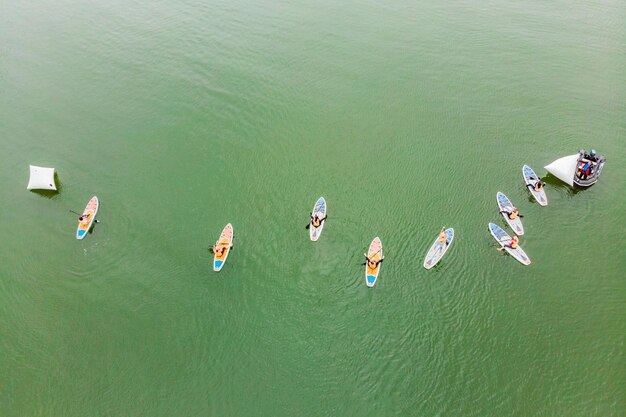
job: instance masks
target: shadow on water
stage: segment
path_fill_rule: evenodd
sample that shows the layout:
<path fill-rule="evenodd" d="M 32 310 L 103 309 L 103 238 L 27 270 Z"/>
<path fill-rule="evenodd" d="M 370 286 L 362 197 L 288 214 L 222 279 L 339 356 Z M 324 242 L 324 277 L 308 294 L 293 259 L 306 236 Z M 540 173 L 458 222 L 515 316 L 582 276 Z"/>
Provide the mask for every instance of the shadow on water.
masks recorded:
<path fill-rule="evenodd" d="M 575 196 L 580 192 L 585 190 L 579 188 L 570 186 L 562 181 L 551 174 L 547 174 L 543 179 L 544 183 L 548 184 L 556 189 L 563 189 L 567 191 L 568 196 Z"/>
<path fill-rule="evenodd" d="M 55 170 L 54 177 L 55 184 L 57 188 L 56 190 L 47 190 L 37 189 L 29 190 L 33 193 L 46 198 L 51 199 L 55 198 L 56 197 L 60 194 L 63 189 L 63 186 L 59 179 L 58 174 Z"/>

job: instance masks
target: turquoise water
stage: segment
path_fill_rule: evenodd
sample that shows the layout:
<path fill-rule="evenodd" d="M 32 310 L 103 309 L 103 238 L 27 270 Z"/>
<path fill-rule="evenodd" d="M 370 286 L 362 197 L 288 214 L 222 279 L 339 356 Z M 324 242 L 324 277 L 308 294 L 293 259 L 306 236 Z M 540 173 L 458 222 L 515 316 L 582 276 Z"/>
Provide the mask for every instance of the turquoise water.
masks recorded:
<path fill-rule="evenodd" d="M 626 5 L 618 1 L 492 2 L 214 2 L 90 2 L 39 1 L 0 4 L 0 236 L 0 416 L 619 416 L 625 414 L 626 248 L 624 241 L 626 134 Z M 547 176 L 548 207 L 536 205 L 522 184 L 521 167 L 526 162 L 542 176 L 549 162 L 591 146 L 608 156 L 601 180 L 588 190 L 576 191 Z M 521 244 L 533 262 L 528 268 L 497 251 L 486 224 L 505 224 L 497 215 L 496 191 L 505 192 L 525 216 Z M 25 191 L 29 163 L 57 167 L 60 193 L 49 195 Z M 213 273 L 208 249 L 227 222 L 233 222 L 236 246 L 220 274 Z M 386 259 L 374 289 L 365 287 L 362 255 L 375 235 L 381 237 Z M 421 267 L 426 252 L 442 226 L 455 227 L 455 241 L 441 263 L 430 272 Z M 100 197 L 99 226 L 83 241 L 75 241 L 76 216 L 93 195 Z M 304 226 L 318 196 L 327 198 L 329 218 L 320 241 L 311 243 Z"/>

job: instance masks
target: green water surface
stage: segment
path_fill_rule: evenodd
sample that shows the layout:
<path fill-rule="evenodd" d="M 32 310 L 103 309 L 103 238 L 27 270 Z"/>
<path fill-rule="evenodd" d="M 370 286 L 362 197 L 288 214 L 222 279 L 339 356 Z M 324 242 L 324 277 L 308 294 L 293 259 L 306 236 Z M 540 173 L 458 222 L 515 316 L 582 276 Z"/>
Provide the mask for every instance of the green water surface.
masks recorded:
<path fill-rule="evenodd" d="M 626 221 L 626 4 L 622 1 L 453 1 L 161 0 L 149 1 L 6 0 L 0 8 L 0 416 L 151 416 L 360 416 L 626 416 Z M 608 156 L 601 180 L 588 190 L 575 191 L 552 177 L 546 178 L 549 206 L 539 207 L 524 188 L 520 169 L 526 162 L 542 176 L 549 162 L 591 146 Z M 496 191 L 505 192 L 525 216 L 521 245 L 533 261 L 527 268 L 497 251 L 486 224 L 505 224 L 497 212 Z M 376 287 L 366 288 L 361 256 L 375 235 L 382 239 L 386 258 Z M 235 247 L 221 273 L 213 273 L 208 249 L 227 222 L 234 224 Z M 427 250 L 442 226 L 455 227 L 456 239 L 441 264 L 429 272 L 421 266 Z M 28 164 L 56 167 L 60 191 L 55 194 L 27 192 Z M 94 194 L 100 198 L 99 226 L 84 241 L 75 241 L 76 215 Z M 320 241 L 311 243 L 304 227 L 314 203 L 321 194 L 327 199 L 329 217 Z"/>

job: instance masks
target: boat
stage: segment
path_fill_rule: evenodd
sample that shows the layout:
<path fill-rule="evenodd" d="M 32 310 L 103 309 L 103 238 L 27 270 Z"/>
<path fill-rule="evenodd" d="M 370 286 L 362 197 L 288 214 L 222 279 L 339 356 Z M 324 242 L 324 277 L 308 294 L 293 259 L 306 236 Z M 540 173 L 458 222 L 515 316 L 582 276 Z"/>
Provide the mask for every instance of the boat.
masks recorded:
<path fill-rule="evenodd" d="M 87 216 L 87 220 L 79 220 L 78 227 L 76 233 L 76 239 L 81 240 L 86 236 L 88 232 L 91 228 L 95 220 L 99 206 L 99 201 L 97 196 L 93 196 L 89 201 L 86 206 L 81 217 Z"/>
<path fill-rule="evenodd" d="M 439 235 L 435 240 L 429 250 L 424 261 L 423 265 L 425 269 L 430 269 L 438 263 L 442 258 L 445 254 L 449 248 L 454 238 L 454 228 L 449 228 L 444 231 L 447 235 L 445 245 L 445 247 L 438 243 Z"/>
<path fill-rule="evenodd" d="M 571 186 L 588 187 L 596 183 L 599 178 L 605 163 L 606 159 L 604 155 L 598 157 L 587 154 L 584 150 L 580 150 L 578 154 L 574 154 L 557 159 L 545 167 L 547 171 L 562 181 Z"/>
<path fill-rule="evenodd" d="M 573 179 L 574 184 L 580 187 L 588 187 L 596 183 L 600 176 L 606 160 L 605 155 L 596 156 L 593 150 L 588 154 L 584 149 L 579 151 L 577 162 L 577 168 L 576 173 Z"/>

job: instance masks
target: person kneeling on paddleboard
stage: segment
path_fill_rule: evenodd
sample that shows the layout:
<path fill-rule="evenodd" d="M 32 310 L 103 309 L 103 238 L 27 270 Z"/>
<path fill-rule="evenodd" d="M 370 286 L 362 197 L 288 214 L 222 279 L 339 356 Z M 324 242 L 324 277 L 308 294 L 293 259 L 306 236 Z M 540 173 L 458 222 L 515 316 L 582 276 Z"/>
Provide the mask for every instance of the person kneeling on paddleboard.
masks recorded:
<path fill-rule="evenodd" d="M 223 255 L 228 247 L 228 244 L 224 243 L 216 242 L 216 244 L 211 248 L 213 253 L 219 257 Z M 233 245 L 230 245 L 231 250 L 233 247 Z"/>
<path fill-rule="evenodd" d="M 320 219 L 317 214 L 314 217 L 312 214 L 311 219 L 311 225 L 316 228 L 320 227 L 323 221 L 327 220 L 327 216 L 323 217 L 325 218 Z"/>
<path fill-rule="evenodd" d="M 516 249 L 518 247 L 519 243 L 519 239 L 517 236 L 513 236 L 507 245 L 504 246 L 498 249 L 500 251 L 504 250 L 506 246 L 507 246 L 512 249 Z"/>
<path fill-rule="evenodd" d="M 363 265 L 367 264 L 368 268 L 375 270 L 378 266 L 379 264 L 383 262 L 384 258 L 384 256 L 380 259 L 376 261 L 373 260 L 368 257 L 367 254 L 364 254 L 364 255 L 366 259 L 366 263 Z"/>
<path fill-rule="evenodd" d="M 87 225 L 89 222 L 90 213 L 83 213 L 78 219 L 82 224 Z"/>
<path fill-rule="evenodd" d="M 523 218 L 524 216 L 520 214 L 518 209 L 514 207 L 509 211 L 507 210 L 501 210 L 500 213 L 506 213 L 508 217 L 510 220 L 514 220 L 518 217 Z"/>
<path fill-rule="evenodd" d="M 533 186 L 533 184 L 527 184 L 527 187 L 531 187 L 535 190 L 533 191 L 539 192 L 544 187 L 544 183 L 541 182 L 541 178 L 539 176 Z M 530 178 L 531 180 L 534 178 Z"/>

